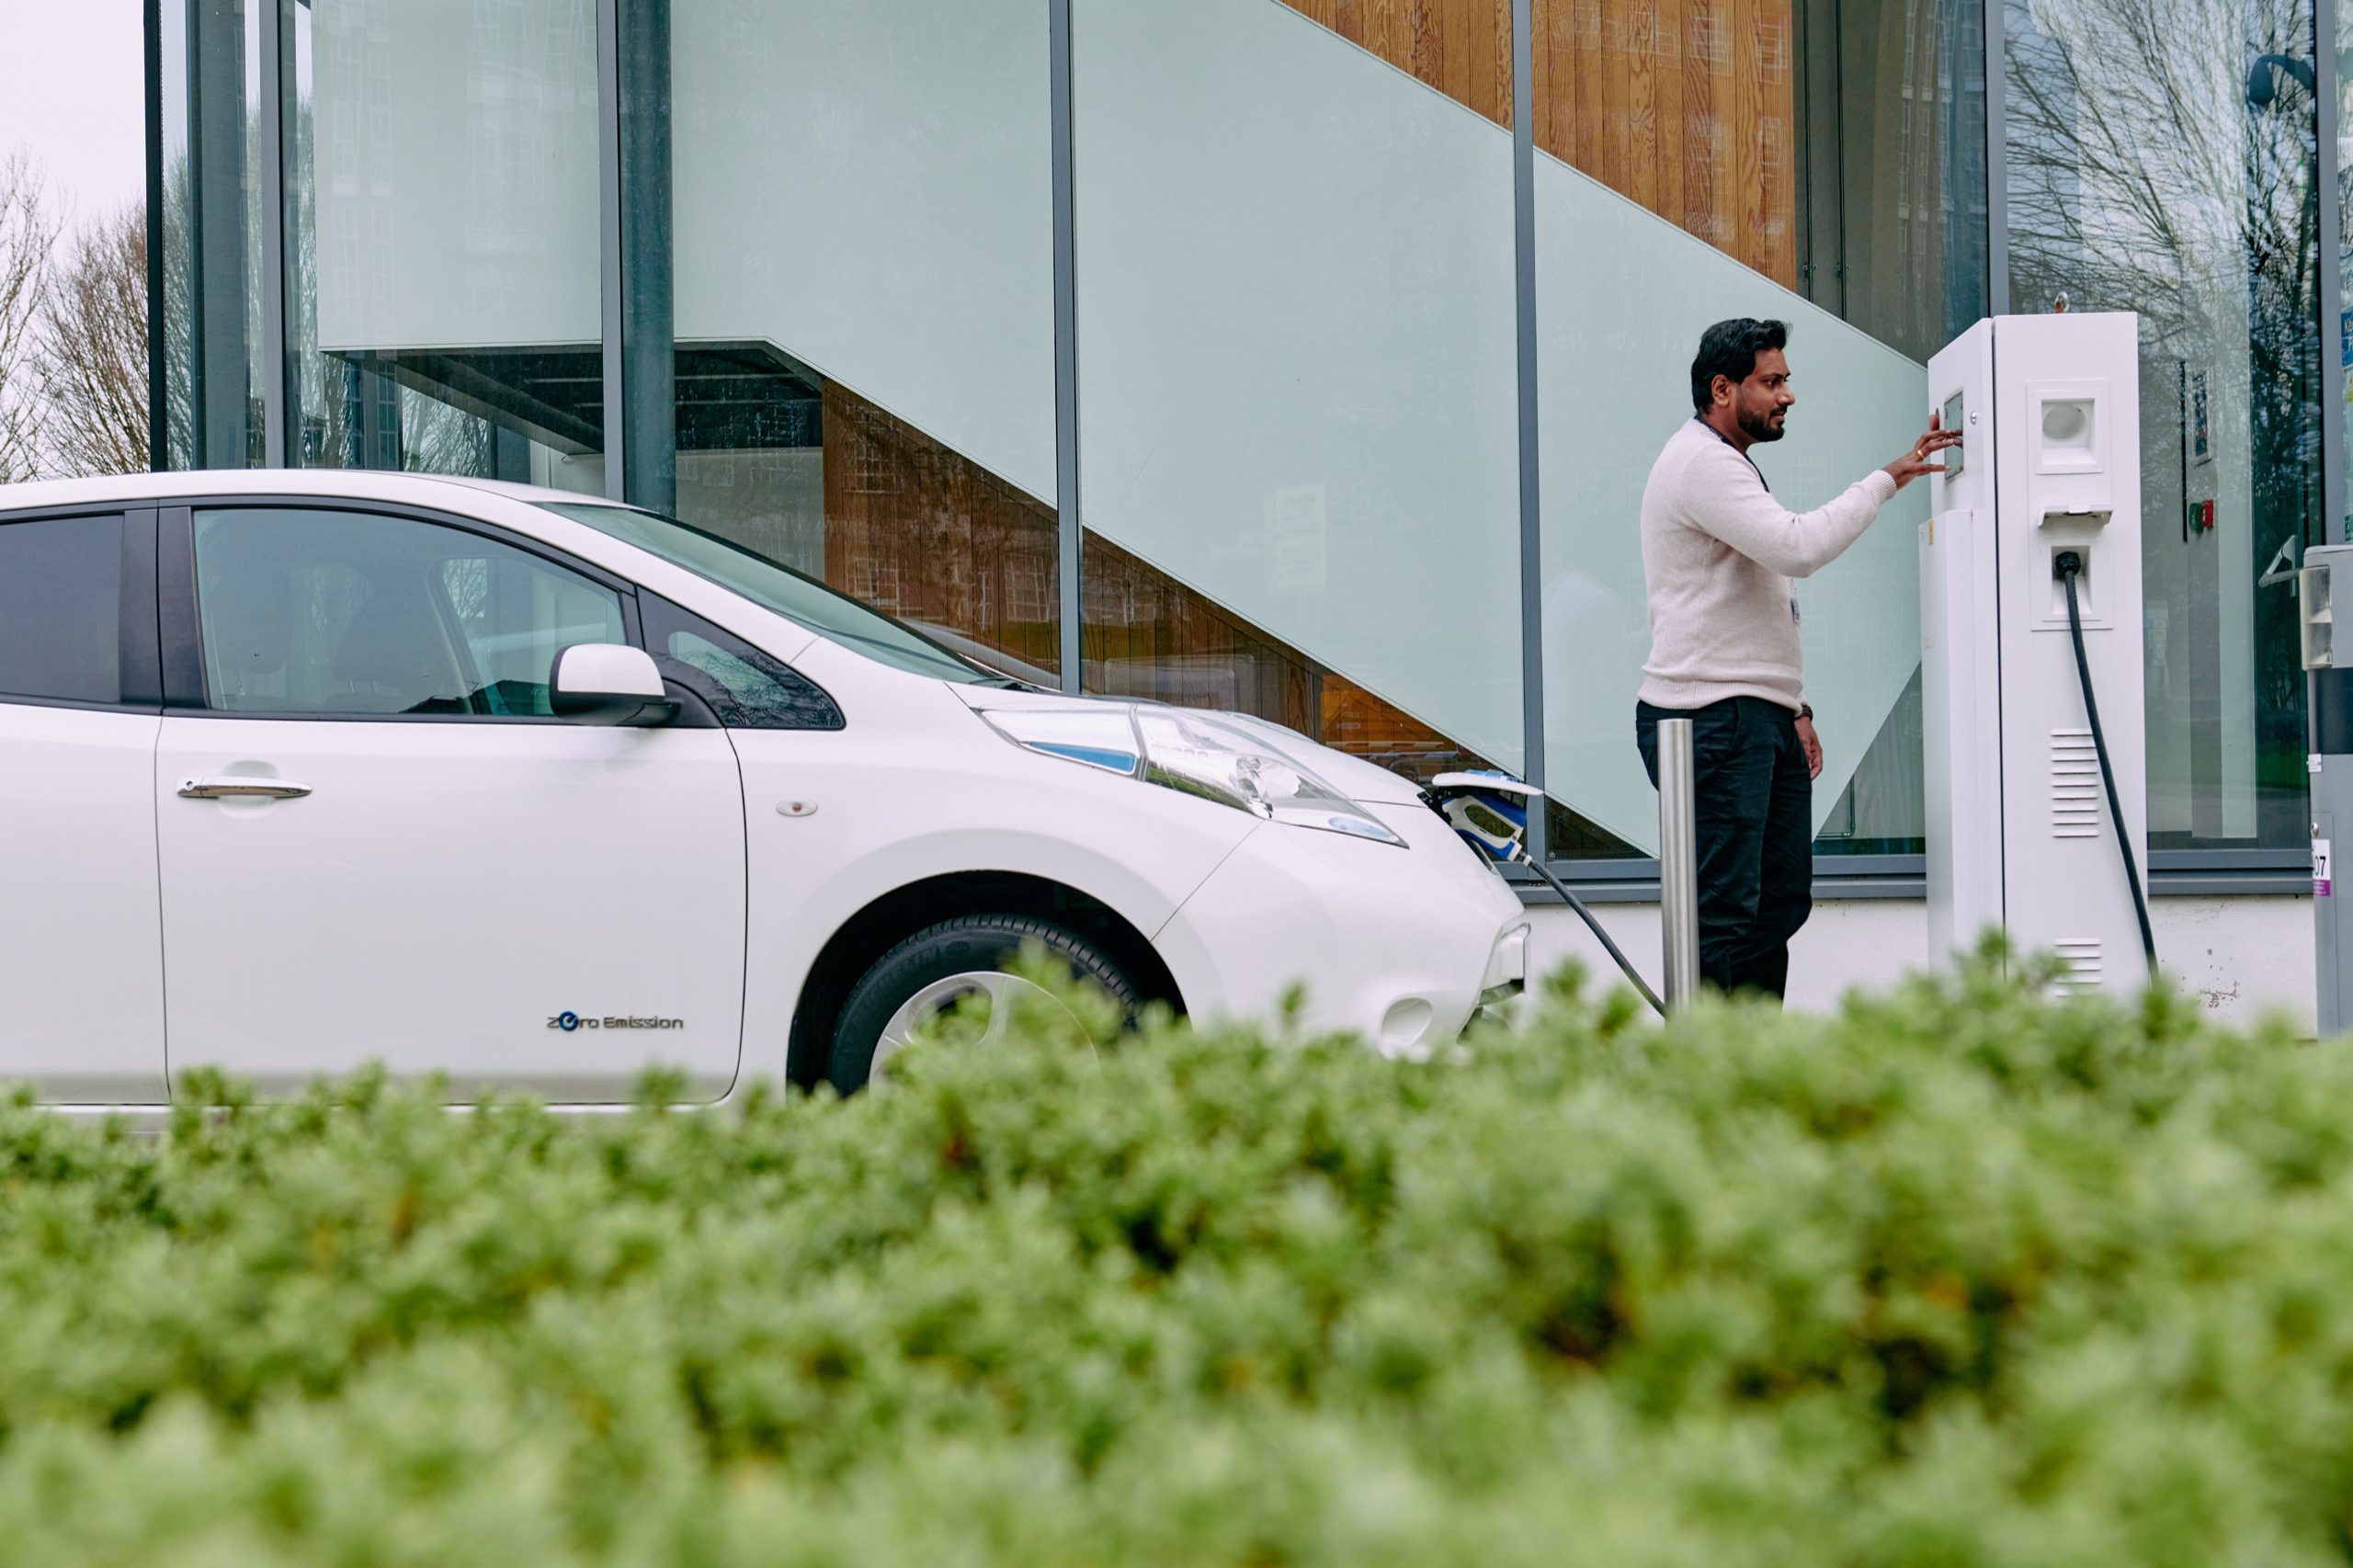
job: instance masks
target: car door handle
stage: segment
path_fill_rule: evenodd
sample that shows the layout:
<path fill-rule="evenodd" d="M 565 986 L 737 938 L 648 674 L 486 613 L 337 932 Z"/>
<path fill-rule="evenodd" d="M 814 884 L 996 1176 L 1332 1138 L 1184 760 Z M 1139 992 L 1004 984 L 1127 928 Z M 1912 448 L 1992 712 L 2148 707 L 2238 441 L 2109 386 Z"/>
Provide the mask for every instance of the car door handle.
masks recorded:
<path fill-rule="evenodd" d="M 205 800 L 251 798 L 277 800 L 302 798 L 312 793 L 311 786 L 289 780 L 257 776 L 218 776 L 186 779 L 176 792 L 183 798 Z"/>

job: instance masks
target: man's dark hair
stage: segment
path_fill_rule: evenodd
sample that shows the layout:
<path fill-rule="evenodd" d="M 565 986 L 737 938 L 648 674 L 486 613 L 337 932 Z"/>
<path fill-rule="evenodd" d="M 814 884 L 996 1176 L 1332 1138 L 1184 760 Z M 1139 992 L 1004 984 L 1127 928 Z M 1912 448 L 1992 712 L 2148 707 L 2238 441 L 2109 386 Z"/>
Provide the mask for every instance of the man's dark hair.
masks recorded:
<path fill-rule="evenodd" d="M 1703 334 L 1690 371 L 1694 411 L 1703 415 L 1711 406 L 1713 380 L 1721 374 L 1737 384 L 1753 373 L 1758 354 L 1766 349 L 1786 349 L 1789 328 L 1785 321 L 1733 318 L 1711 324 Z"/>

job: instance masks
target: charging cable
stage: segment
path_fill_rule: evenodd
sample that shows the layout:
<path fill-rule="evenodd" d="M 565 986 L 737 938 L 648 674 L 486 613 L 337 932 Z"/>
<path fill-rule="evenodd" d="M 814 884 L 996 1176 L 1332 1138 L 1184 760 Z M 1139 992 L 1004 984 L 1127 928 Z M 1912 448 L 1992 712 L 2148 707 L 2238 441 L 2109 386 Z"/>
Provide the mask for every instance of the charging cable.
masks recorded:
<path fill-rule="evenodd" d="M 2077 586 L 2085 564 L 2081 553 L 2073 550 L 2059 552 L 2053 560 L 2054 574 L 2063 585 L 2076 666 L 2116 840 L 2133 900 L 2146 959 L 2152 973 L 2155 973 L 2158 963 L 2144 888 L 2130 839 L 2096 702 L 2084 637 Z"/>
<path fill-rule="evenodd" d="M 1665 1006 L 1600 924 L 1588 906 L 1546 867 L 1527 853 L 1526 843 L 1527 814 L 1540 794 L 1535 788 L 1499 771 L 1479 770 L 1439 775 L 1424 793 L 1427 800 L 1476 851 L 1492 864 L 1525 864 L 1576 913 L 1634 988 L 1663 1018 Z"/>
<path fill-rule="evenodd" d="M 1584 921 L 1631 983 L 1663 1018 L 1667 1014 L 1665 1005 L 1636 970 L 1629 959 L 1612 939 L 1586 903 L 1546 867 L 1529 857 L 1523 862 L 1557 893 Z"/>

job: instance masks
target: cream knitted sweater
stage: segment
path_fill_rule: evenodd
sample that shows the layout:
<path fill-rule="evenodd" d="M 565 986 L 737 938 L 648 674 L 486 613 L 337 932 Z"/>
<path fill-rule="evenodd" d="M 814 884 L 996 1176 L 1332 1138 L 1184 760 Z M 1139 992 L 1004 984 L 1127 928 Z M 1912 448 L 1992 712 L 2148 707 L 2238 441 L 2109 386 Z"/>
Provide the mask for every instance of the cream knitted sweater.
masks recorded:
<path fill-rule="evenodd" d="M 1642 506 L 1641 534 L 1652 643 L 1639 696 L 1655 706 L 1687 710 L 1734 696 L 1756 696 L 1796 710 L 1802 704 L 1802 651 L 1798 611 L 1791 579 L 1809 575 L 1837 557 L 1861 535 L 1897 487 L 1888 472 L 1874 471 L 1822 507 L 1803 514 L 1790 513 L 1774 499 L 1752 461 L 1696 417 L 1670 438 L 1649 476 Z"/>

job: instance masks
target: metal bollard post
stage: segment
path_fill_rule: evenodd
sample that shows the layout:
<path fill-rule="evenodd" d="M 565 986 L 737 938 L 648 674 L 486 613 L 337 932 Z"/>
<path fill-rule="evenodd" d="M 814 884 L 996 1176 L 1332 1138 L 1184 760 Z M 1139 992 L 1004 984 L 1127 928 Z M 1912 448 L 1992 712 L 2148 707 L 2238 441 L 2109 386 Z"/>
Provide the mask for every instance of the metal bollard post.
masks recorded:
<path fill-rule="evenodd" d="M 1665 1002 L 1670 1008 L 1680 1007 L 1696 994 L 1699 976 L 1699 960 L 1692 723 L 1688 719 L 1661 720 L 1656 733 L 1660 812 L 1661 903 Z"/>

